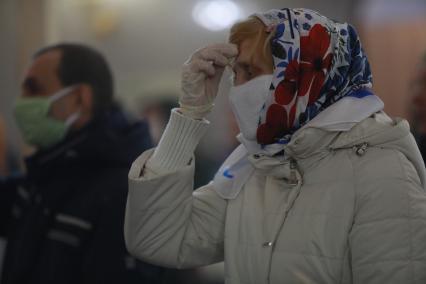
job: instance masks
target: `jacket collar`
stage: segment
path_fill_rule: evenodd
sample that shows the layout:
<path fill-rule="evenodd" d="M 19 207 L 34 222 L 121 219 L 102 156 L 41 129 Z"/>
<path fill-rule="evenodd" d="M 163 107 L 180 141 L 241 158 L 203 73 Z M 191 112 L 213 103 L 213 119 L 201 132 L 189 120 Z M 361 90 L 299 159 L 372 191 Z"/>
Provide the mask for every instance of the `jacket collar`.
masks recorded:
<path fill-rule="evenodd" d="M 284 154 L 272 156 L 265 153 L 251 154 L 247 152 L 247 148 L 241 145 L 236 149 L 222 166 L 214 178 L 214 187 L 216 192 L 225 199 L 233 199 L 237 196 L 244 184 L 252 174 L 255 169 L 269 176 L 286 179 L 291 183 L 299 185 L 303 183 L 303 169 L 300 169 L 296 162 L 304 159 L 304 170 L 319 159 L 335 150 L 351 148 L 360 144 L 395 149 L 401 152 L 412 162 L 418 173 L 423 187 L 426 183 L 425 171 L 423 161 L 414 141 L 414 137 L 410 134 L 409 125 L 405 120 L 399 119 L 392 120 L 381 111 L 365 119 L 347 131 L 333 131 L 315 127 L 305 127 L 296 132 L 289 143 L 284 146 Z"/>
<path fill-rule="evenodd" d="M 407 121 L 400 119 L 393 120 L 384 113 L 380 112 L 362 121 L 348 131 L 334 131 L 313 127 L 305 127 L 296 132 L 289 143 L 284 146 L 284 155 L 279 155 L 271 156 L 259 154 L 249 155 L 248 160 L 252 163 L 255 168 L 269 168 L 273 165 L 287 164 L 291 159 L 298 160 L 306 159 L 315 156 L 319 158 L 334 150 L 349 148 L 363 144 L 370 146 L 378 146 L 394 142 L 410 136 L 409 126 Z"/>
<path fill-rule="evenodd" d="M 393 120 L 387 116 L 384 112 L 379 112 L 365 119 L 347 131 L 332 131 L 320 128 L 312 127 L 305 127 L 296 132 L 289 143 L 285 148 L 285 153 L 298 159 L 308 157 L 319 152 L 339 149 L 344 148 L 350 148 L 366 142 L 369 146 L 376 146 L 400 139 L 410 134 L 408 122 L 402 119 L 397 119 Z"/>
<path fill-rule="evenodd" d="M 321 112 L 312 120 L 293 134 L 285 137 L 273 144 L 265 145 L 260 145 L 255 141 L 246 140 L 242 134 L 238 135 L 237 138 L 245 147 L 249 153 L 262 155 L 273 156 L 284 150 L 290 152 L 297 149 L 301 149 L 301 147 L 296 147 L 290 145 L 294 144 L 300 144 L 307 131 L 310 141 L 308 149 L 298 150 L 291 154 L 299 154 L 303 155 L 305 151 L 309 152 L 318 150 L 318 144 L 323 138 L 331 140 L 324 143 L 331 142 L 334 138 L 329 136 L 330 133 L 346 132 L 350 131 L 353 127 L 372 115 L 382 110 L 384 106 L 382 100 L 367 89 L 360 89 L 352 96 L 348 96 L 341 99 Z M 291 146 L 286 147 L 287 143 Z"/>

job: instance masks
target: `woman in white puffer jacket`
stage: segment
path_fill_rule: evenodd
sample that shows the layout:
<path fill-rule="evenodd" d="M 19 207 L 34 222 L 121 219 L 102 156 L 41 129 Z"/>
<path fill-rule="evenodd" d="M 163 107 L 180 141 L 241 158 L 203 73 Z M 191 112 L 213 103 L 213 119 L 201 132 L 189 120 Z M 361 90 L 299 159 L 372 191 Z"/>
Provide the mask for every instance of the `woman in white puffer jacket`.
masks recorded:
<path fill-rule="evenodd" d="M 382 112 L 383 102 L 371 92 L 371 75 L 368 62 L 355 31 L 350 25 L 337 23 L 313 11 L 302 9 L 283 9 L 255 15 L 231 29 L 230 44 L 213 45 L 198 51 L 184 65 L 182 84 L 184 93 L 180 99 L 180 108 L 173 110 L 169 123 L 157 148 L 142 154 L 134 163 L 129 174 L 129 191 L 125 229 L 126 242 L 130 252 L 144 261 L 159 265 L 182 268 L 201 266 L 225 260 L 225 283 L 254 284 L 271 283 L 426 283 L 426 211 L 425 172 L 422 160 L 406 121 L 390 118 Z M 204 118 L 211 108 L 223 70 L 231 62 L 235 75 L 235 85 L 230 92 L 230 101 L 241 132 L 238 138 L 241 144 L 224 163 L 211 183 L 193 192 L 194 149 L 210 124 Z"/>

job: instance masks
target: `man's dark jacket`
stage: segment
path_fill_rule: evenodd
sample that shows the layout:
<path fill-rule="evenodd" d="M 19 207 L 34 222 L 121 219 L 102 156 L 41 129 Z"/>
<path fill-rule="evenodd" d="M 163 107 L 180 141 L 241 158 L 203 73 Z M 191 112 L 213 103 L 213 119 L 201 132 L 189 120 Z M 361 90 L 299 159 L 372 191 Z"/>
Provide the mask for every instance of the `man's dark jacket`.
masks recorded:
<path fill-rule="evenodd" d="M 132 162 L 138 155 L 151 146 L 147 125 L 143 123 L 130 123 L 119 109 L 114 109 L 102 115 L 83 129 L 75 133 L 71 133 L 64 141 L 47 150 L 40 151 L 26 160 L 27 174 L 23 179 L 8 179 L 0 183 L 0 229 L 8 238 L 8 245 L 4 262 L 2 283 L 140 283 L 155 283 L 161 269 L 140 263 L 126 253 L 123 232 L 123 224 L 127 190 L 127 177 L 129 168 Z"/>

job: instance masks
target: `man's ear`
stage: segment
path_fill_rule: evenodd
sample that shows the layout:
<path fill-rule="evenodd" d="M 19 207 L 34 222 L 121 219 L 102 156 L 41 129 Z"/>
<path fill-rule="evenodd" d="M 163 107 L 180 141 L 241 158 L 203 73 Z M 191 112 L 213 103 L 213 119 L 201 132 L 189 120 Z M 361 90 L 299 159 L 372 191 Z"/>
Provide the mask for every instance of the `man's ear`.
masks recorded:
<path fill-rule="evenodd" d="M 77 88 L 79 88 L 77 90 L 79 94 L 78 98 L 80 102 L 78 102 L 81 107 L 81 110 L 80 110 L 82 114 L 91 116 L 94 106 L 94 97 L 93 90 L 91 86 L 87 84 L 79 84 Z"/>

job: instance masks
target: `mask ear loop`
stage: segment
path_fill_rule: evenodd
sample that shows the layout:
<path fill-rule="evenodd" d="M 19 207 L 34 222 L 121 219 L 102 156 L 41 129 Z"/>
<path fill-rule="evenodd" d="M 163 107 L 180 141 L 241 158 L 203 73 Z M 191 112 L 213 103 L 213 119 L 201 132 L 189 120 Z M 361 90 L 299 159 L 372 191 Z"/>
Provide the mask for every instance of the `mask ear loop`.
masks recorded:
<path fill-rule="evenodd" d="M 67 86 L 69 87 L 64 88 L 53 95 L 49 97 L 49 102 L 52 103 L 57 100 L 58 100 L 63 97 L 67 95 L 72 91 L 74 90 L 75 86 L 73 85 L 71 86 Z"/>
<path fill-rule="evenodd" d="M 76 86 L 74 85 L 73 85 L 62 89 L 55 94 L 53 96 L 49 97 L 49 102 L 50 104 L 59 99 L 69 94 L 70 93 L 74 90 Z M 70 115 L 64 122 L 67 129 L 77 121 L 81 114 L 80 111 L 77 111 L 77 112 Z"/>
<path fill-rule="evenodd" d="M 65 125 L 67 129 L 70 127 L 77 121 L 81 114 L 79 110 L 78 112 L 76 112 L 71 115 L 66 119 L 65 124 Z"/>

